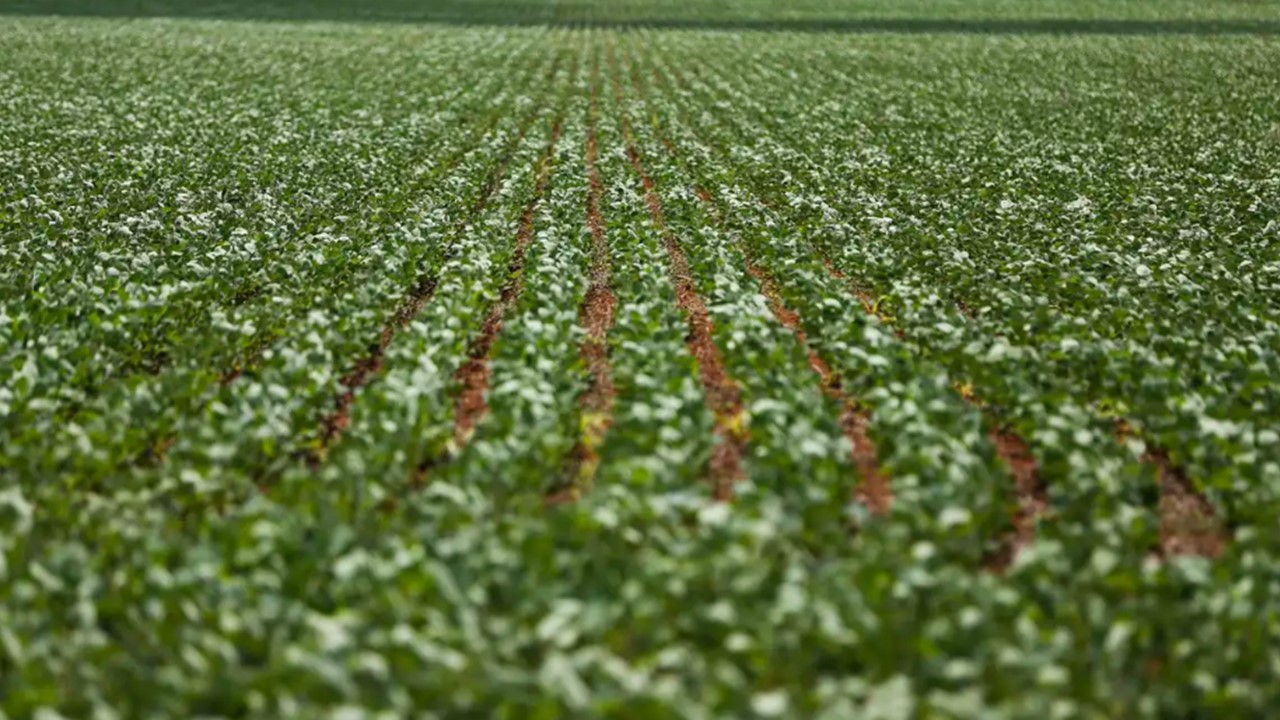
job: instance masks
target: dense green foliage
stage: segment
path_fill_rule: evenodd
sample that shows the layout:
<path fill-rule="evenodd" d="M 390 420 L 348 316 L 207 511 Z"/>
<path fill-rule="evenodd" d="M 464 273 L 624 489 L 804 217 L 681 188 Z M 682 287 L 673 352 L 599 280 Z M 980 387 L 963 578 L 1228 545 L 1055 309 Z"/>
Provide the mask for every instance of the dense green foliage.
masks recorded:
<path fill-rule="evenodd" d="M 0 17 L 0 571 L 0 718 L 43 717 L 433 717 L 1265 717 L 1280 699 L 1280 42 L 1266 32 L 1149 34 L 863 33 Z M 763 2 L 534 3 L 464 4 L 457 20 L 534 22 L 916 17 L 1275 21 L 1269 3 L 937 3 L 805 2 L 784 13 Z M 24 12 L 250 15 L 249 3 L 65 2 L 4 2 Z M 447 3 L 277 1 L 267 16 L 431 18 Z M 1030 493 L 1001 437 L 1018 437 L 1032 455 L 1045 506 L 1034 525 L 1018 514 Z M 893 493 L 886 513 L 859 495 L 870 482 L 861 431 Z M 589 349 L 595 331 L 607 352 L 605 387 Z M 1019 521 L 1035 536 L 1010 546 Z"/>

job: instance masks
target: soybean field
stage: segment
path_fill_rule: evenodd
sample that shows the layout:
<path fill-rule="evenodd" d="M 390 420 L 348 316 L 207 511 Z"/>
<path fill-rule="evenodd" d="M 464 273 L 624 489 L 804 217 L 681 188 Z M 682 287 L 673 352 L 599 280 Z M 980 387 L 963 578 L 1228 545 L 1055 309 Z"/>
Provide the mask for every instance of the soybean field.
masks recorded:
<path fill-rule="evenodd" d="M 0 15 L 0 718 L 401 718 L 1266 718 L 1280 698 L 1280 2 L 1260 1 L 876 0 L 578 2 L 422 0 L 3 0 Z"/>

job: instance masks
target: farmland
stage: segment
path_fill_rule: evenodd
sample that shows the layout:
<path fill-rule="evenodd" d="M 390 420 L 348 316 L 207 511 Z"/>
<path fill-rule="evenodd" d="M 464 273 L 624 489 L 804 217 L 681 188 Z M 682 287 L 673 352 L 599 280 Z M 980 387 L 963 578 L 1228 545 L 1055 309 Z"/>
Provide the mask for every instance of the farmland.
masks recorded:
<path fill-rule="evenodd" d="M 10 0 L 0 4 L 0 718 L 418 717 L 1257 718 L 1280 699 L 1280 5 L 1264 2 L 808 0 L 778 10 L 762 0 L 669 2 L 223 2 Z"/>

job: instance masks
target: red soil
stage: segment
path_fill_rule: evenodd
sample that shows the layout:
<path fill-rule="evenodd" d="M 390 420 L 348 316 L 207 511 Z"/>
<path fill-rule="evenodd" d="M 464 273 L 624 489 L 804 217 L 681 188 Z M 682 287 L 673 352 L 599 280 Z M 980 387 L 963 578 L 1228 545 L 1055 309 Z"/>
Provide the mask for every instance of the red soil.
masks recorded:
<path fill-rule="evenodd" d="M 1184 470 L 1173 464 L 1164 449 L 1149 448 L 1142 459 L 1156 467 L 1161 493 L 1158 509 L 1160 520 L 1161 548 L 1164 555 L 1170 557 L 1185 555 L 1217 557 L 1226 549 L 1227 537 L 1221 522 L 1205 497 L 1193 488 Z"/>
<path fill-rule="evenodd" d="M 612 382 L 606 335 L 614 322 L 616 298 L 612 290 L 609 250 L 599 203 L 605 188 L 597 165 L 598 143 L 595 127 L 596 107 L 595 97 L 596 85 L 593 80 L 592 116 L 587 139 L 586 158 L 589 187 L 587 202 L 587 222 L 592 238 L 589 286 L 580 310 L 580 321 L 587 335 L 578 349 L 590 376 L 589 386 L 579 401 L 583 419 L 582 435 L 570 456 L 567 486 L 547 496 L 548 504 L 571 501 L 590 483 L 600 462 L 598 448 L 612 424 L 616 390 Z"/>
<path fill-rule="evenodd" d="M 1206 498 L 1193 487 L 1184 470 L 1173 462 L 1165 449 L 1148 443 L 1140 460 L 1154 467 L 1160 491 L 1158 510 L 1160 526 L 1160 552 L 1164 557 L 1189 556 L 1217 557 L 1224 551 L 1229 539 L 1227 531 Z M 1122 441 L 1135 434 L 1127 422 L 1120 420 L 1116 425 L 1116 437 Z"/>
<path fill-rule="evenodd" d="M 518 229 L 511 258 L 509 262 L 507 276 L 497 301 L 490 307 L 480 333 L 470 346 L 467 360 L 455 375 L 462 388 L 456 401 L 454 431 L 455 445 L 461 447 L 467 443 L 475 426 L 488 411 L 486 396 L 491 374 L 489 355 L 502 327 L 505 316 L 516 302 L 523 288 L 522 277 L 526 250 L 533 237 L 534 223 L 537 208 L 550 180 L 554 152 L 561 133 L 561 122 L 557 119 L 553 124 L 550 141 L 539 164 L 533 197 L 525 207 Z"/>
<path fill-rule="evenodd" d="M 406 327 L 431 299 L 439 281 L 434 273 L 425 273 L 420 276 L 380 331 L 377 341 L 370 346 L 366 355 L 358 359 L 340 382 L 345 389 L 335 397 L 333 409 L 321 419 L 316 444 L 303 452 L 308 463 L 314 469 L 324 462 L 330 449 L 341 437 L 349 425 L 351 409 L 358 391 L 365 386 L 381 371 L 383 358 L 397 331 Z M 486 180 L 482 190 L 466 213 L 453 227 L 450 237 L 456 238 L 484 209 L 504 177 L 510 160 L 525 135 L 535 114 L 531 112 L 522 122 L 516 139 L 509 146 Z M 227 382 L 233 381 L 240 371 L 238 367 Z"/>
<path fill-rule="evenodd" d="M 869 415 L 841 390 L 839 379 L 824 360 L 808 346 L 806 333 L 801 326 L 798 313 L 785 305 L 772 275 L 755 263 L 746 250 L 740 247 L 747 257 L 747 271 L 759 283 L 767 304 L 776 319 L 793 333 L 799 343 L 807 349 L 809 365 L 819 376 L 822 391 L 840 404 L 842 409 L 839 421 L 842 430 L 851 443 L 851 460 L 863 481 L 855 491 L 855 499 L 862 503 L 874 516 L 888 513 L 892 500 L 892 491 L 889 479 L 879 466 L 876 448 L 867 431 Z M 710 193 L 701 186 L 695 190 L 717 224 L 722 221 Z"/>
<path fill-rule="evenodd" d="M 651 217 L 661 233 L 677 295 L 677 305 L 686 316 L 689 326 L 686 344 L 696 362 L 707 405 L 715 419 L 715 432 L 720 440 L 713 450 L 710 466 L 710 476 L 715 497 L 720 500 L 731 500 L 733 485 L 743 477 L 742 457 L 746 448 L 747 434 L 742 426 L 743 407 L 737 385 L 729 376 L 719 352 L 712 339 L 714 328 L 704 301 L 697 292 L 680 243 L 667 226 L 654 181 L 645 171 L 642 159 L 636 147 L 627 115 L 623 109 L 622 124 L 627 156 L 643 183 L 645 198 Z M 612 54 L 610 60 L 615 97 L 622 103 L 622 92 Z"/>

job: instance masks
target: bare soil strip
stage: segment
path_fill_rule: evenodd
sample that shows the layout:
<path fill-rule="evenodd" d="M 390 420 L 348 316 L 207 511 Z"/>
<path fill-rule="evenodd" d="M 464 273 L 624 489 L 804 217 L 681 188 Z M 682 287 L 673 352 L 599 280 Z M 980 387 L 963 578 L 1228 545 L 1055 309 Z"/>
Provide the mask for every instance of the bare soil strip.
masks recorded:
<path fill-rule="evenodd" d="M 735 242 L 746 259 L 748 273 L 759 283 L 769 308 L 777 320 L 794 334 L 799 343 L 806 349 L 809 365 L 819 375 L 822 392 L 837 402 L 841 408 L 839 423 L 843 432 L 851 444 L 851 461 L 863 480 L 854 491 L 854 499 L 864 505 L 873 515 L 882 516 L 888 513 L 892 502 L 892 491 L 889 478 L 881 469 L 875 444 L 868 434 L 869 414 L 842 390 L 839 378 L 808 344 L 805 332 L 801 326 L 798 313 L 786 306 L 782 299 L 773 276 L 766 270 L 758 266 L 743 243 Z M 713 197 L 704 187 L 697 187 L 696 192 L 717 224 L 723 227 L 723 221 Z M 632 84 L 641 92 L 645 92 L 634 64 L 631 73 Z M 672 156 L 679 154 L 674 144 L 664 135 L 659 138 Z M 656 67 L 650 66 L 650 77 L 655 84 L 666 84 Z"/>
<path fill-rule="evenodd" d="M 1219 557 L 1229 543 L 1229 532 L 1207 499 L 1193 487 L 1185 471 L 1173 462 L 1164 448 L 1149 443 L 1140 460 L 1154 468 L 1159 486 L 1160 496 L 1157 509 L 1160 526 L 1160 554 L 1166 558 L 1184 556 Z M 1134 434 L 1127 422 L 1121 420 L 1116 423 L 1116 436 L 1122 442 Z"/>
<path fill-rule="evenodd" d="M 778 290 L 774 277 L 766 270 L 758 266 L 743 243 L 735 242 L 746 259 L 748 273 L 759 283 L 771 312 L 782 325 L 791 331 L 798 341 L 806 350 L 809 364 L 818 375 L 823 393 L 837 402 L 841 408 L 839 425 L 851 444 L 851 461 L 863 480 L 854 491 L 854 498 L 865 506 L 873 515 L 880 516 L 887 514 L 892 502 L 892 491 L 889 479 L 880 466 L 875 445 L 868 433 L 869 414 L 842 390 L 839 378 L 808 344 L 806 334 L 801 326 L 798 313 L 785 305 Z M 723 227 L 723 221 L 713 197 L 704 187 L 697 187 L 696 192 L 717 224 Z M 667 137 L 661 136 L 661 140 L 670 154 L 677 155 L 677 150 Z M 638 74 L 633 65 L 632 74 L 633 85 L 643 92 Z M 663 83 L 655 66 L 650 68 L 654 83 Z"/>
<path fill-rule="evenodd" d="M 1207 499 L 1192 486 L 1184 470 L 1172 462 L 1165 450 L 1149 445 L 1141 460 L 1155 468 L 1161 492 L 1158 510 L 1161 520 L 1161 551 L 1164 556 L 1193 555 L 1217 557 L 1229 541 L 1229 533 Z M 993 569 L 999 571 L 1006 568 L 1017 552 L 1033 542 L 1035 522 L 1049 510 L 1045 484 L 1026 441 L 1008 428 L 991 429 L 989 435 L 999 456 L 1014 476 L 1017 507 L 1013 521 L 1013 532 L 1006 545 L 992 561 Z M 905 339 L 903 331 L 880 311 L 876 298 L 841 272 L 824 253 L 818 253 L 819 258 L 833 278 L 843 280 L 868 313 L 876 315 L 901 338 Z M 1122 438 L 1131 432 L 1122 420 L 1116 433 Z M 686 80 L 678 70 L 673 75 L 681 88 L 687 88 Z M 981 403 L 969 392 L 961 392 L 967 401 L 981 407 Z M 967 316 L 973 313 L 963 303 L 957 302 L 958 309 Z M 772 208 L 767 199 L 760 197 L 759 202 L 767 208 Z"/>
<path fill-rule="evenodd" d="M 1047 494 L 1034 458 L 1026 441 L 1008 428 L 991 429 L 989 435 L 999 457 L 1014 477 L 1017 508 L 1012 519 L 1013 531 L 990 563 L 994 570 L 1001 571 L 1006 568 L 1018 551 L 1033 542 L 1036 520 L 1048 510 Z M 854 446 L 854 462 L 866 480 L 859 489 L 859 499 L 873 512 L 887 512 L 892 496 L 888 480 L 878 469 L 874 447 L 866 431 L 868 415 L 841 393 L 845 409 L 840 422 Z M 901 339 L 905 339 L 904 331 L 882 312 L 875 297 L 837 268 L 828 256 L 815 248 L 818 258 L 831 276 L 845 285 L 868 313 L 876 316 Z M 772 308 L 778 319 L 794 331 L 798 329 L 798 318 L 776 302 L 776 288 L 770 290 L 771 280 L 766 281 L 760 269 L 749 267 L 749 271 L 760 281 Z M 810 363 L 823 378 L 824 389 L 834 383 L 830 369 L 810 350 Z M 768 199 L 757 194 L 758 202 L 769 211 L 774 209 Z M 973 405 L 982 405 L 970 393 L 961 393 Z M 677 71 L 675 80 L 684 88 L 684 77 Z M 659 75 L 655 69 L 652 76 L 658 81 Z M 796 334 L 804 342 L 803 331 Z M 700 188 L 704 201 L 709 199 Z"/>
<path fill-rule="evenodd" d="M 451 237 L 455 236 L 481 212 L 504 175 L 507 162 L 519 143 L 523 139 L 534 114 L 530 112 L 520 127 L 517 139 L 503 156 L 495 171 L 487 178 L 483 191 L 465 215 L 454 227 Z M 220 373 L 218 382 L 224 387 L 233 383 L 245 372 L 259 365 L 266 350 L 278 338 L 270 336 L 264 336 L 255 340 L 246 352 Z M 263 285 L 255 285 L 237 292 L 232 304 L 242 304 L 266 291 Z M 442 172 L 452 169 L 472 147 L 465 147 L 450 154 L 441 166 Z M 556 58 L 544 72 L 544 81 L 549 81 L 558 70 L 562 59 Z M 488 133 L 497 124 L 498 116 L 494 115 L 487 123 L 481 137 Z M 367 190 L 361 194 L 361 199 L 368 196 L 371 191 Z M 425 281 L 425 277 L 419 277 L 417 282 L 419 286 Z"/>
<path fill-rule="evenodd" d="M 1167 557 L 1186 555 L 1214 558 L 1222 554 L 1228 542 L 1227 534 L 1222 523 L 1205 497 L 1193 488 L 1184 470 L 1172 463 L 1165 450 L 1150 447 L 1144 455 L 1144 461 L 1155 466 L 1159 480 L 1161 495 L 1158 506 L 1162 552 Z"/>
<path fill-rule="evenodd" d="M 318 436 L 313 446 L 305 450 L 306 461 L 314 469 L 324 462 L 330 450 L 350 424 L 350 413 L 358 391 L 369 383 L 381 370 L 385 353 L 397 332 L 407 326 L 426 305 L 434 294 L 439 278 L 433 269 L 420 275 L 381 330 L 377 340 L 369 346 L 367 353 L 356 361 L 340 382 L 344 389 L 335 398 L 332 410 L 320 419 Z M 445 257 L 450 253 L 457 237 L 481 214 L 504 178 L 511 159 L 525 136 L 536 113 L 531 112 L 523 121 L 516 136 L 487 177 L 481 191 L 464 214 L 451 229 L 449 246 L 444 251 Z"/>
<path fill-rule="evenodd" d="M 412 480 L 414 487 L 425 484 L 431 471 L 450 460 L 468 444 L 476 426 L 488 411 L 486 395 L 491 378 L 490 353 L 503 325 L 505 316 L 516 303 L 522 290 L 525 254 L 534 234 L 534 225 L 538 207 L 550 181 L 554 155 L 562 127 L 561 119 L 557 118 L 552 124 L 550 140 L 539 161 L 533 194 L 523 210 L 505 280 L 497 299 L 489 308 L 479 334 L 470 344 L 467 359 L 454 375 L 461 388 L 455 400 L 453 441 L 445 453 L 424 458 L 415 469 Z"/>
<path fill-rule="evenodd" d="M 892 502 L 891 482 L 880 466 L 875 445 L 868 433 L 869 414 L 843 391 L 839 378 L 830 367 L 809 345 L 797 312 L 785 305 L 778 290 L 775 278 L 766 270 L 758 265 L 742 243 L 736 243 L 746 259 L 748 273 L 759 283 L 767 304 L 775 318 L 790 331 L 806 351 L 809 365 L 819 377 L 822 392 L 838 403 L 841 409 L 839 423 L 852 448 L 850 458 L 862 481 L 854 490 L 854 499 L 861 503 L 875 516 L 882 516 L 888 513 Z M 696 191 L 717 224 L 724 225 L 711 193 L 699 186 Z"/>
<path fill-rule="evenodd" d="M 1165 557 L 1184 555 L 1215 557 L 1221 554 L 1228 540 L 1226 531 L 1207 499 L 1192 486 L 1184 470 L 1173 463 L 1164 449 L 1149 445 L 1140 460 L 1154 468 L 1160 485 L 1161 497 L 1158 508 L 1160 518 L 1161 552 Z M 1010 428 L 993 428 L 988 432 L 998 456 L 1014 477 L 1017 506 L 1013 520 L 1013 532 L 989 563 L 993 571 L 1004 572 L 1018 552 L 1034 542 L 1036 520 L 1048 513 L 1049 507 L 1046 487 L 1028 443 Z M 854 293 L 867 311 L 892 326 L 892 319 L 881 314 L 875 300 L 866 292 L 854 288 Z M 849 281 L 823 254 L 822 261 L 833 277 Z M 1116 433 L 1121 440 L 1133 433 L 1126 422 L 1120 420 Z M 982 407 L 982 403 L 966 388 L 959 393 L 974 406 Z M 965 315 L 973 314 L 961 302 L 956 305 Z"/>
<path fill-rule="evenodd" d="M 998 456 L 1013 476 L 1016 506 L 1012 522 L 1012 530 L 1004 539 L 1000 547 L 989 560 L 987 568 L 997 573 L 1004 573 L 1018 554 L 1034 542 L 1036 522 L 1050 510 L 1045 484 L 1039 472 L 1037 463 L 1029 446 L 1023 438 L 1008 428 L 992 427 L 987 434 L 995 447 Z"/>
<path fill-rule="evenodd" d="M 1216 557 L 1222 553 L 1230 538 L 1208 500 L 1192 486 L 1184 470 L 1173 463 L 1164 449 L 1149 444 L 1140 461 L 1153 467 L 1158 479 L 1161 495 L 1158 507 L 1160 520 L 1161 554 L 1166 557 L 1185 555 Z M 993 427 L 988 433 L 998 456 L 1014 477 L 1017 506 L 1013 520 L 1013 532 L 988 564 L 993 571 L 1004 572 L 1018 553 L 1034 541 L 1036 521 L 1047 513 L 1049 508 L 1046 486 L 1027 441 L 1010 429 Z M 850 285 L 851 289 L 867 311 L 892 326 L 893 320 L 882 315 L 874 298 L 867 293 Z M 824 254 L 820 257 L 833 278 L 849 281 Z M 1116 436 L 1122 440 L 1133 433 L 1127 423 L 1119 421 Z M 966 388 L 959 393 L 974 406 L 982 407 L 982 403 Z M 956 306 L 966 315 L 972 314 L 962 303 Z"/>
<path fill-rule="evenodd" d="M 1018 553 L 1034 541 L 1036 521 L 1049 510 L 1046 487 L 1029 444 L 1011 428 L 992 425 L 988 434 L 998 457 L 1013 477 L 1016 507 L 1012 520 L 1012 531 L 1004 540 L 999 548 L 988 561 L 988 568 L 995 572 L 1004 572 Z M 893 328 L 899 339 L 905 339 L 905 333 L 894 324 L 893 320 L 882 312 L 876 299 L 869 293 L 855 286 L 844 272 L 839 270 L 824 253 L 818 252 L 819 258 L 830 275 L 847 286 L 868 314 L 876 316 L 888 327 Z M 982 402 L 968 390 L 962 387 L 958 392 L 965 401 L 980 409 L 984 408 Z M 989 415 L 987 420 L 994 421 Z"/>
<path fill-rule="evenodd" d="M 507 278 L 502 287 L 498 300 L 490 307 L 480 334 L 471 345 L 467 362 L 457 372 L 456 378 L 462 386 L 456 402 L 454 442 L 460 448 L 467 443 L 476 425 L 488 411 L 485 395 L 489 385 L 490 375 L 489 354 L 501 330 L 505 316 L 513 307 L 523 288 L 523 274 L 525 253 L 533 237 L 536 212 L 550 179 L 554 153 L 561 133 L 561 122 L 558 118 L 553 124 L 550 141 L 539 164 L 534 194 L 524 210 L 517 233 L 514 248 L 508 265 Z"/>
<path fill-rule="evenodd" d="M 737 384 L 729 375 L 713 338 L 714 327 L 704 301 L 697 292 L 687 261 L 679 242 L 666 223 L 655 183 L 645 170 L 642 158 L 636 147 L 628 116 L 622 108 L 621 122 L 628 159 L 642 181 L 647 207 L 655 225 L 659 229 L 670 266 L 670 273 L 676 287 L 677 305 L 687 318 L 689 329 L 686 344 L 697 365 L 706 403 L 714 416 L 715 432 L 719 439 L 713 449 L 709 472 L 715 498 L 724 501 L 732 499 L 734 484 L 744 477 L 742 460 L 748 438 L 744 420 L 744 409 Z M 615 96 L 622 106 L 622 91 L 615 59 L 610 52 L 611 75 Z"/>
<path fill-rule="evenodd" d="M 1048 509 L 1047 495 L 1033 456 L 1026 442 L 1012 431 L 1005 428 L 991 430 L 989 434 L 999 456 L 1014 477 L 1017 509 L 1013 518 L 1013 532 L 991 563 L 994 570 L 1004 570 L 1017 552 L 1033 542 L 1036 519 Z M 842 397 L 845 409 L 841 418 L 842 427 L 854 446 L 854 461 L 866 481 L 858 488 L 858 499 L 875 514 L 887 513 L 892 497 L 888 479 L 878 468 L 875 448 L 866 431 L 870 415 L 841 393 L 837 395 L 827 392 L 833 397 Z M 904 331 L 894 325 L 893 320 L 881 312 L 876 298 L 851 280 L 846 274 L 839 270 L 825 253 L 817 252 L 818 257 L 830 276 L 845 285 L 868 313 L 877 317 L 895 332 L 899 339 L 905 339 Z M 810 350 L 810 363 L 823 378 L 824 390 L 834 382 L 830 368 Z M 784 309 L 781 314 L 775 309 L 775 314 L 788 328 L 798 329 L 798 318 Z M 748 269 L 759 280 L 768 297 L 771 291 L 757 269 Z M 775 209 L 766 197 L 757 196 L 759 203 L 768 210 Z M 976 405 L 981 405 L 970 394 L 962 393 L 966 400 Z M 796 334 L 804 342 L 803 330 Z"/>
<path fill-rule="evenodd" d="M 336 396 L 333 410 L 322 418 L 316 446 L 307 451 L 306 460 L 313 469 L 322 463 L 328 451 L 350 424 L 350 411 L 358 391 L 369 383 L 373 376 L 381 371 L 384 356 L 397 331 L 404 328 L 422 309 L 434 294 L 438 279 L 433 275 L 423 275 L 405 296 L 390 320 L 384 325 L 376 342 L 370 345 L 368 353 L 357 361 L 342 379 L 341 384 L 345 389 Z"/>
<path fill-rule="evenodd" d="M 547 503 L 552 504 L 575 501 L 590 485 L 600 464 L 598 449 L 612 425 L 616 390 L 612 381 L 607 341 L 608 332 L 614 322 L 617 300 L 612 290 L 609 250 L 599 203 L 604 192 L 603 180 L 597 165 L 598 143 L 596 132 L 596 86 L 593 81 L 592 115 L 587 137 L 586 158 L 589 187 L 587 202 L 587 221 L 592 240 L 588 288 L 580 310 L 580 321 L 587 333 L 578 350 L 590 377 L 588 388 L 579 399 L 581 415 L 581 436 L 570 455 L 566 485 L 547 494 Z"/>

